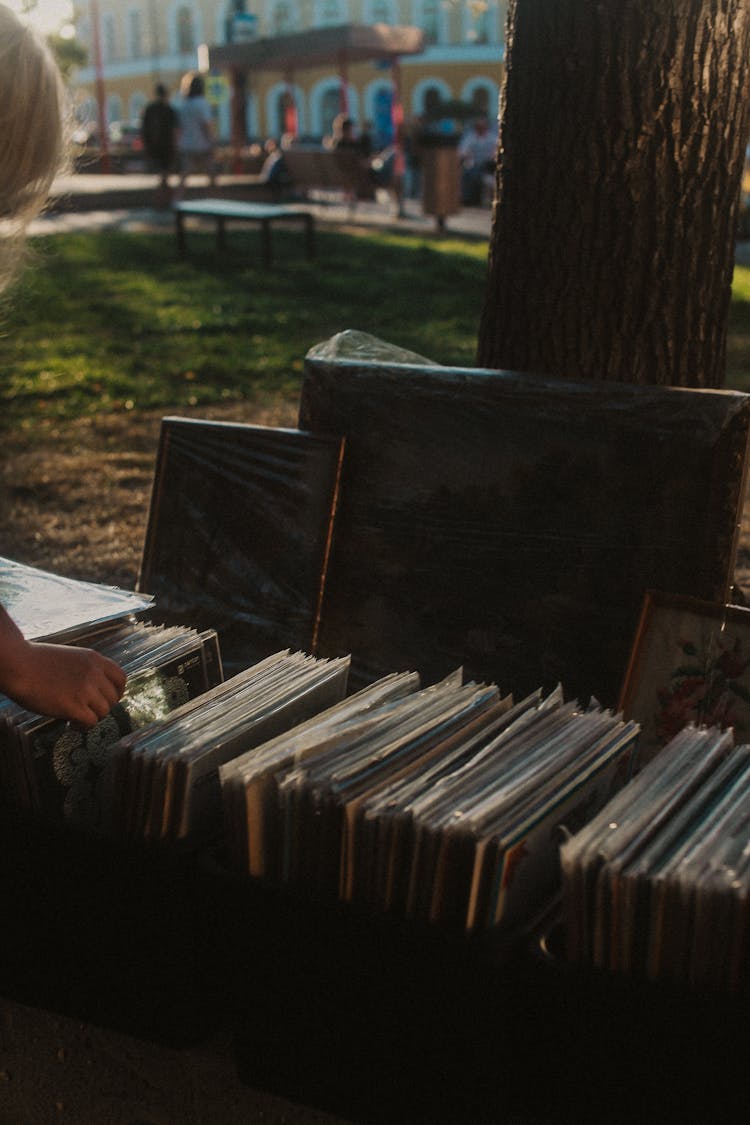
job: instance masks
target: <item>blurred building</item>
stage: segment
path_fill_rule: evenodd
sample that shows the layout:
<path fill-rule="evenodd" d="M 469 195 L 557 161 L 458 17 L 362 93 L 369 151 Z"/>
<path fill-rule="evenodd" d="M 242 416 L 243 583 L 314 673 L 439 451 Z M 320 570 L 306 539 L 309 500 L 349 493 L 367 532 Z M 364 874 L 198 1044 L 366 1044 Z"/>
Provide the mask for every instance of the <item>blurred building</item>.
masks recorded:
<path fill-rule="evenodd" d="M 80 0 L 76 21 L 78 38 L 88 50 L 91 64 L 76 73 L 74 89 L 77 116 L 82 123 L 97 121 L 97 56 L 100 60 L 98 92 L 109 121 L 138 122 L 156 82 L 163 82 L 177 101 L 180 76 L 205 65 L 206 52 L 200 46 L 217 46 L 344 24 L 412 25 L 424 31 L 424 52 L 392 63 L 365 62 L 346 67 L 346 110 L 359 123 L 369 120 L 384 141 L 390 127 L 395 78 L 406 122 L 418 117 L 455 119 L 458 127 L 466 113 L 485 113 L 492 123 L 496 120 L 504 54 L 504 34 L 507 0 L 125 0 Z M 294 101 L 299 137 L 315 141 L 330 133 L 333 119 L 342 109 L 342 75 L 335 66 L 306 68 L 303 58 L 291 74 L 263 70 L 250 75 L 245 90 L 244 118 L 248 141 L 279 135 L 286 131 L 290 98 Z M 229 140 L 232 130 L 231 85 L 228 76 L 217 69 L 206 74 L 209 99 L 214 106 L 219 138 Z"/>

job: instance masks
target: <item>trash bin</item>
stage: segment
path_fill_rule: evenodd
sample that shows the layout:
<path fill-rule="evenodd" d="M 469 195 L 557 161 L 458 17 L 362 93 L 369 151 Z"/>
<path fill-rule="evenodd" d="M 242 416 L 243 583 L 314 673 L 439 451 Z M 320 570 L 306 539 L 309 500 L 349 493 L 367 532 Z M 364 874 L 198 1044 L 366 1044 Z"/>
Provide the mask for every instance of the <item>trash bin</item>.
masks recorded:
<path fill-rule="evenodd" d="M 438 227 L 442 229 L 446 216 L 457 213 L 461 208 L 460 169 L 460 160 L 457 150 L 458 136 L 436 135 L 425 135 L 420 142 L 422 150 L 423 198 L 423 212 L 436 217 Z"/>

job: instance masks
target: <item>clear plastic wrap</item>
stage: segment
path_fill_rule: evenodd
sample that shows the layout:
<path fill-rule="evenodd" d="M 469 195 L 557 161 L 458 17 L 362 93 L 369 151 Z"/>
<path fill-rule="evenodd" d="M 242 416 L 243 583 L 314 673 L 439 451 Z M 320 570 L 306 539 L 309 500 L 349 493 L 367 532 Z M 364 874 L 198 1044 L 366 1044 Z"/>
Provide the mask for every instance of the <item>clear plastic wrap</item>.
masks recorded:
<path fill-rule="evenodd" d="M 138 588 L 155 596 L 157 613 L 162 619 L 218 630 L 225 671 L 229 676 L 285 646 L 313 652 L 343 443 L 337 438 L 245 424 L 165 417 L 162 424 L 149 517 Z"/>
<path fill-rule="evenodd" d="M 750 420 L 750 398 L 739 393 L 568 381 L 515 373 L 330 358 L 316 351 L 307 356 L 299 422 L 305 430 L 345 434 L 347 448 L 320 638 L 320 654 L 353 654 L 352 680 L 367 682 L 387 672 L 414 668 L 429 682 L 462 663 L 467 673 L 519 694 L 559 682 L 585 701 L 593 693 L 608 707 L 616 704 L 646 589 L 651 588 L 725 601 L 732 580 Z"/>
<path fill-rule="evenodd" d="M 418 354 L 389 343 L 360 330 L 347 329 L 312 347 L 307 354 L 310 359 L 323 361 L 346 360 L 361 362 L 384 363 L 400 363 L 435 366 L 434 362 Z"/>
<path fill-rule="evenodd" d="M 14 620 L 26 638 L 32 640 L 53 637 L 62 640 L 84 629 L 146 610 L 152 605 L 152 597 L 113 587 L 62 576 L 5 558 L 0 558 L 0 603 Z"/>

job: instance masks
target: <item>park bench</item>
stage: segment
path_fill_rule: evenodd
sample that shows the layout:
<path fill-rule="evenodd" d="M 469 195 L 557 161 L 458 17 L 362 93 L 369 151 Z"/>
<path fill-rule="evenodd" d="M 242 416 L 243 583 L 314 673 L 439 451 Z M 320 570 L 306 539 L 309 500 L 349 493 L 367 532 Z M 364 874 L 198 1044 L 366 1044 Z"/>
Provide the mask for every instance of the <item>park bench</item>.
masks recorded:
<path fill-rule="evenodd" d="M 306 196 L 315 191 L 330 192 L 345 192 L 357 199 L 370 200 L 375 199 L 375 186 L 372 180 L 368 161 L 356 150 L 328 150 L 316 147 L 292 147 L 284 152 L 284 161 L 296 196 Z"/>
<path fill-rule="evenodd" d="M 225 199 L 201 199 L 180 202 L 174 205 L 175 231 L 179 255 L 184 255 L 186 251 L 185 218 L 189 216 L 216 220 L 217 250 L 221 253 L 226 250 L 226 228 L 228 222 L 248 222 L 260 225 L 262 237 L 262 263 L 265 268 L 271 267 L 272 259 L 271 228 L 275 222 L 300 222 L 304 225 L 306 254 L 308 258 L 314 257 L 314 216 L 310 210 L 289 205 L 264 203 L 255 203 Z"/>

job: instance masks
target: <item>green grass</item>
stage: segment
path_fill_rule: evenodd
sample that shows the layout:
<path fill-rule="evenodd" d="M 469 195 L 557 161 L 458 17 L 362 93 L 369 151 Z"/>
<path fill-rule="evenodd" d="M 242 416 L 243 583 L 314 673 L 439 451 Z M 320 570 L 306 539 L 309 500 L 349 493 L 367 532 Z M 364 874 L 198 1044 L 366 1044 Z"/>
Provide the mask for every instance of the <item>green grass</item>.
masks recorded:
<path fill-rule="evenodd" d="M 736 266 L 734 272 L 727 344 L 726 387 L 746 392 L 750 391 L 750 267 Z"/>
<path fill-rule="evenodd" d="M 153 234 L 103 233 L 57 235 L 31 243 L 32 259 L 10 300 L 0 310 L 0 407 L 3 426 L 32 424 L 36 418 L 65 419 L 105 410 L 178 409 L 241 399 L 267 406 L 297 399 L 305 354 L 311 346 L 346 328 L 359 329 L 447 364 L 473 365 L 486 276 L 487 243 L 377 233 L 358 235 L 320 230 L 316 261 L 305 261 L 298 233 L 274 231 L 275 268 L 268 272 L 259 268 L 257 232 L 237 230 L 228 253 L 219 260 L 212 233 L 189 232 L 189 256 L 179 261 L 171 232 Z M 750 268 L 736 267 L 728 338 L 727 387 L 750 391 Z"/>
<path fill-rule="evenodd" d="M 473 364 L 485 283 L 486 243 L 318 231 L 316 260 L 307 262 L 295 231 L 274 231 L 275 268 L 265 272 L 258 264 L 259 245 L 253 232 L 236 231 L 229 253 L 218 259 L 211 233 L 189 232 L 189 256 L 179 261 L 172 234 L 66 234 L 32 242 L 32 261 L 0 317 L 0 406 L 6 426 L 39 415 L 63 419 L 106 409 L 172 408 L 245 399 L 265 403 L 298 396 L 305 353 L 311 346 L 346 328 L 359 329 L 447 364 Z"/>

